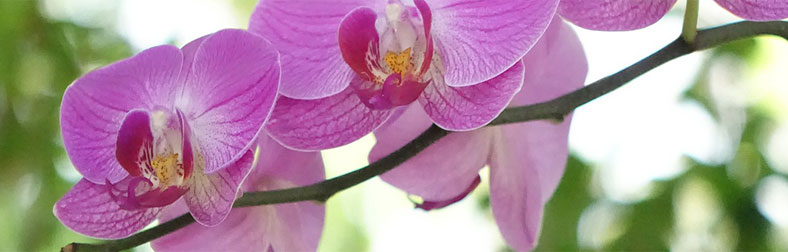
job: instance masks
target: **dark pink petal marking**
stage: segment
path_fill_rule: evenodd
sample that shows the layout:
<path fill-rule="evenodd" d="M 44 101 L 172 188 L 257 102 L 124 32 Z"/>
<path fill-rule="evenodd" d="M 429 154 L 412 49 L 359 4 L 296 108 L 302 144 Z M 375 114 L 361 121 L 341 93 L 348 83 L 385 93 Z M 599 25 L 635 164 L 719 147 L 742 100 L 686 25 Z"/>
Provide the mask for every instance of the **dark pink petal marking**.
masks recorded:
<path fill-rule="evenodd" d="M 374 110 L 388 110 L 394 107 L 389 99 L 383 96 L 382 91 L 384 86 L 388 83 L 398 83 L 401 78 L 399 74 L 390 74 L 386 79 L 382 85 L 371 81 L 363 80 L 359 77 L 355 78 L 356 81 L 350 84 L 350 89 L 355 89 L 356 94 L 362 102 L 368 107 Z"/>
<path fill-rule="evenodd" d="M 119 239 L 129 236 L 143 228 L 154 220 L 158 215 L 160 208 L 148 208 L 130 211 L 121 209 L 108 193 L 105 185 L 95 184 L 86 179 L 82 179 L 54 205 L 54 215 L 67 227 L 79 233 L 93 237 L 105 239 Z M 118 184 L 125 185 L 129 183 L 130 177 Z"/>
<path fill-rule="evenodd" d="M 137 202 L 138 200 L 140 206 L 148 208 L 151 207 L 161 207 L 169 205 L 178 200 L 181 196 L 185 194 L 188 189 L 182 187 L 174 186 L 168 186 L 165 190 L 158 189 L 149 191 L 137 197 Z"/>
<path fill-rule="evenodd" d="M 187 189 L 175 186 L 170 186 L 163 190 L 160 188 L 152 188 L 153 184 L 149 179 L 142 177 L 130 177 L 131 179 L 125 186 L 111 183 L 108 180 L 105 185 L 108 193 L 121 209 L 132 211 L 141 209 L 166 206 L 174 202 L 178 199 L 185 193 Z"/>
<path fill-rule="evenodd" d="M 379 34 L 375 27 L 375 22 L 377 18 L 375 11 L 367 7 L 359 7 L 348 13 L 339 25 L 338 36 L 338 44 L 344 61 L 363 79 L 369 81 L 373 81 L 377 78 L 372 71 L 371 66 L 377 69 L 381 68 L 378 64 L 380 56 L 379 47 Z"/>
<path fill-rule="evenodd" d="M 131 176 L 143 176 L 144 173 L 150 174 L 154 172 L 150 165 L 150 161 L 153 157 L 153 136 L 151 130 L 150 117 L 147 111 L 141 110 L 132 110 L 127 114 L 122 123 L 117 136 L 116 150 L 115 154 L 118 162 Z"/>
<path fill-rule="evenodd" d="M 144 209 L 136 200 L 138 187 L 141 185 L 144 186 L 138 190 L 143 191 L 151 191 L 153 184 L 146 178 L 138 176 L 129 176 L 130 180 L 123 186 L 119 184 L 113 184 L 107 180 L 104 186 L 110 196 L 118 205 L 121 209 L 128 210 L 133 210 Z"/>
<path fill-rule="evenodd" d="M 420 82 L 406 79 L 402 80 L 399 74 L 391 74 L 383 84 L 381 96 L 392 106 L 401 106 L 410 104 L 417 99 L 429 83 L 429 81 L 425 82 Z"/>
<path fill-rule="evenodd" d="M 149 176 L 156 176 L 156 172 L 151 165 L 151 161 L 155 156 L 152 144 L 154 140 L 152 135 L 150 117 L 147 111 L 139 110 L 129 112 L 123 122 L 118 134 L 116 153 L 118 162 L 128 171 L 132 178 L 126 187 L 119 187 L 108 180 L 105 182 L 110 195 L 122 209 L 131 210 L 154 207 L 161 207 L 172 203 L 185 193 L 186 189 L 178 186 L 157 187 L 149 180 Z M 193 164 L 193 156 L 189 136 L 190 131 L 181 111 L 177 110 L 183 144 L 182 156 L 185 180 L 191 172 Z"/>

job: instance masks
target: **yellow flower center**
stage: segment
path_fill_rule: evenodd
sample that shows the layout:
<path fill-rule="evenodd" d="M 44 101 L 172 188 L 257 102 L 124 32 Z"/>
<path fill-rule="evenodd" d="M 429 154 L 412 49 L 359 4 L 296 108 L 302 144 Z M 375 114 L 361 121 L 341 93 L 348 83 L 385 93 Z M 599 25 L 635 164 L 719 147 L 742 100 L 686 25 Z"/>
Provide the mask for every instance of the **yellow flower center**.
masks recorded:
<path fill-rule="evenodd" d="M 410 70 L 412 66 L 411 61 L 411 48 L 408 48 L 403 51 L 399 53 L 395 53 L 390 51 L 388 51 L 384 57 L 386 64 L 388 65 L 392 72 L 402 75 L 406 72 Z"/>
<path fill-rule="evenodd" d="M 179 166 L 178 161 L 178 154 L 177 153 L 163 157 L 159 156 L 155 157 L 151 162 L 151 164 L 155 171 L 157 177 L 162 185 L 170 185 L 170 180 L 178 175 Z"/>

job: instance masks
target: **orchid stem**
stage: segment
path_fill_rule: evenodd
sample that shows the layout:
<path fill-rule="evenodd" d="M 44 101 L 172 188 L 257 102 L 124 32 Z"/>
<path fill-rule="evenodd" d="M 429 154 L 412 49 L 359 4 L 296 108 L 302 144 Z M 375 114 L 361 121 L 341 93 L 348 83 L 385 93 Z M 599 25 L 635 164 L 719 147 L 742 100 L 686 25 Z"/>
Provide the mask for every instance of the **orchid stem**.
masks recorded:
<path fill-rule="evenodd" d="M 639 76 L 669 61 L 696 51 L 715 47 L 736 40 L 767 34 L 776 35 L 788 40 L 788 22 L 776 21 L 772 22 L 740 22 L 698 31 L 693 44 L 688 43 L 683 36 L 642 60 L 618 72 L 572 92 L 549 101 L 530 105 L 505 109 L 489 126 L 547 119 L 561 120 L 575 109 L 580 106 L 613 91 Z M 339 192 L 359 184 L 390 170 L 414 156 L 432 144 L 450 133 L 433 125 L 414 140 L 391 154 L 360 169 L 308 186 L 269 191 L 247 192 L 235 202 L 234 207 L 244 207 L 313 200 L 323 202 Z M 77 251 L 116 251 L 129 249 L 151 241 L 193 223 L 194 219 L 187 213 L 174 219 L 126 238 L 97 244 L 70 243 L 60 250 L 68 252 Z"/>
<path fill-rule="evenodd" d="M 682 30 L 682 37 L 684 41 L 691 45 L 694 44 L 697 33 L 697 24 L 699 8 L 699 0 L 687 0 Z"/>

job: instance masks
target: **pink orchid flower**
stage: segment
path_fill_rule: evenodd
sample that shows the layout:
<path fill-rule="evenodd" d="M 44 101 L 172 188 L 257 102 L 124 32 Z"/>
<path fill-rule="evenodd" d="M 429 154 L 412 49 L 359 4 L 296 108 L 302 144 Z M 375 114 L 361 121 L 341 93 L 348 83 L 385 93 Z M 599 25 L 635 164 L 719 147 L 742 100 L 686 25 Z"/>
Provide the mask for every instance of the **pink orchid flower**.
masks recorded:
<path fill-rule="evenodd" d="M 194 218 L 201 224 L 210 226 L 219 224 L 229 213 L 241 183 L 252 168 L 254 140 L 271 111 L 277 94 L 280 76 L 277 51 L 261 37 L 242 30 L 222 30 L 189 43 L 181 49 L 166 45 L 148 49 L 132 57 L 93 71 L 76 80 L 65 92 L 61 108 L 61 128 L 66 151 L 77 170 L 84 176 L 54 207 L 54 214 L 63 224 L 77 232 L 94 237 L 115 239 L 129 236 L 152 222 L 160 213 L 162 208 L 180 199 L 184 201 Z"/>
<path fill-rule="evenodd" d="M 536 243 L 540 229 L 543 208 L 557 186 L 563 173 L 568 155 L 568 134 L 571 116 L 559 124 L 546 121 L 540 121 L 490 127 L 468 132 L 453 133 L 433 144 L 416 156 L 381 176 L 383 180 L 409 193 L 423 197 L 424 203 L 416 206 L 426 210 L 443 207 L 462 199 L 479 184 L 479 170 L 487 164 L 490 168 L 490 201 L 493 214 L 500 230 L 508 244 L 517 251 L 530 250 Z M 555 18 L 543 36 L 524 58 L 525 72 L 523 91 L 514 96 L 510 106 L 521 106 L 549 100 L 582 87 L 587 71 L 587 62 L 581 45 L 575 33 L 559 18 Z M 429 127 L 432 123 L 423 109 L 417 106 L 411 106 L 396 120 L 388 123 L 375 131 L 377 142 L 369 156 L 370 161 L 377 160 L 402 147 Z"/>
<path fill-rule="evenodd" d="M 250 31 L 263 35 L 282 53 L 282 96 L 278 101 L 266 128 L 274 139 L 291 148 L 309 150 L 325 149 L 346 144 L 367 134 L 382 124 L 399 108 L 403 108 L 417 100 L 434 123 L 448 130 L 464 131 L 478 128 L 488 123 L 498 115 L 521 88 L 524 70 L 520 60 L 546 29 L 558 5 L 558 0 L 415 0 L 410 2 L 398 0 L 313 0 L 309 1 L 263 0 L 255 9 L 249 25 Z"/>
<path fill-rule="evenodd" d="M 658 21 L 670 10 L 677 0 L 562 0 L 557 11 L 564 18 L 581 27 L 594 30 L 618 31 L 639 29 L 650 25 Z M 760 21 L 778 20 L 788 18 L 788 1 L 784 0 L 715 0 L 718 4 L 732 13 L 747 20 Z"/>
<path fill-rule="evenodd" d="M 190 225 L 153 241 L 151 245 L 157 251 L 316 251 L 322 232 L 325 213 L 324 205 L 314 202 L 291 203 L 240 208 L 234 209 L 225 221 L 217 226 L 209 227 L 198 225 Z M 274 190 L 308 185 L 325 179 L 324 169 L 320 152 L 300 152 L 287 149 L 266 136 L 261 136 L 259 143 L 260 154 L 254 168 L 242 187 L 244 191 Z M 161 220 L 165 221 L 179 216 L 189 210 L 182 200 L 163 210 Z"/>

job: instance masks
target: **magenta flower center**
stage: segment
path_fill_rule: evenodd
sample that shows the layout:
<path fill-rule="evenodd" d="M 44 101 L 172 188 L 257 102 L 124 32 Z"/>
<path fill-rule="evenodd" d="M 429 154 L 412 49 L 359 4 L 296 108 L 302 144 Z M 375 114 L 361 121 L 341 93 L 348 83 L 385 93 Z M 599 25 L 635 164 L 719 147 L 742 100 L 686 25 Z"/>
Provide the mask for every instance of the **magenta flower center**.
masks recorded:
<path fill-rule="evenodd" d="M 140 110 L 134 110 L 127 115 L 119 131 L 116 149 L 116 156 L 118 161 L 131 177 L 127 185 L 113 184 L 108 183 L 111 194 L 115 200 L 123 209 L 134 209 L 165 206 L 173 202 L 187 191 L 186 183 L 191 174 L 193 167 L 193 152 L 189 134 L 191 134 L 189 126 L 181 112 L 172 113 L 162 110 L 158 110 L 150 113 Z"/>
<path fill-rule="evenodd" d="M 152 182 L 154 188 L 162 189 L 171 186 L 178 186 L 182 185 L 186 178 L 185 170 L 183 166 L 182 151 L 183 153 L 183 141 L 180 130 L 173 125 L 167 126 L 168 116 L 164 111 L 157 111 L 152 114 L 152 122 L 153 144 L 145 149 L 143 153 L 145 155 L 138 160 L 138 166 L 142 168 L 142 176 L 146 178 Z"/>
<path fill-rule="evenodd" d="M 432 62 L 433 46 L 429 31 L 431 19 L 428 7 L 421 1 L 416 1 L 417 7 L 404 6 L 399 0 L 391 0 L 386 6 L 382 16 L 369 9 L 357 10 L 348 14 L 340 27 L 339 35 L 340 39 L 340 47 L 343 57 L 348 64 L 361 78 L 363 82 L 352 85 L 367 106 L 374 109 L 389 109 L 396 106 L 406 105 L 414 101 L 430 81 L 426 73 Z"/>

